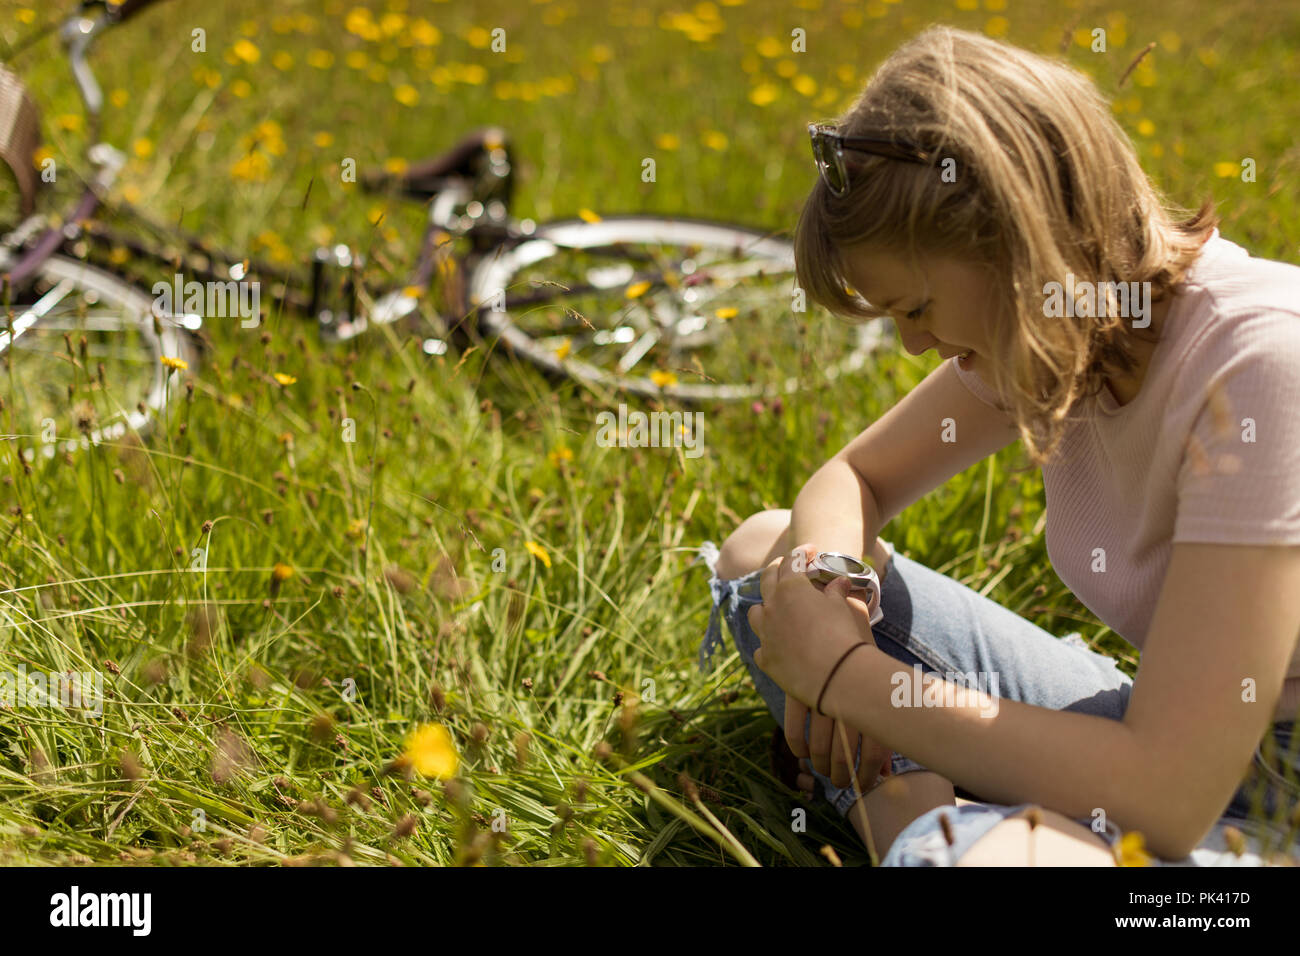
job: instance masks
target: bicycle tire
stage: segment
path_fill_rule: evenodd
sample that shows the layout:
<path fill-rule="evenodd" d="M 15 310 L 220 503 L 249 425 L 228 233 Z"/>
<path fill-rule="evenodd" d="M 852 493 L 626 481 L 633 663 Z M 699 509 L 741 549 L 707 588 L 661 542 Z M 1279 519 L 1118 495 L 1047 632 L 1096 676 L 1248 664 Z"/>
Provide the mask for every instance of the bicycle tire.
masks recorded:
<path fill-rule="evenodd" d="M 569 251 L 589 252 L 607 247 L 664 246 L 746 255 L 756 261 L 752 277 L 765 280 L 770 297 L 768 333 L 797 346 L 807 321 L 792 310 L 794 259 L 792 243 L 750 227 L 693 218 L 627 214 L 598 220 L 570 219 L 539 225 L 533 234 L 511 246 L 495 250 L 472 267 L 467 288 L 467 309 L 478 309 L 478 328 L 489 336 L 498 336 L 511 351 L 549 373 L 652 398 L 667 398 L 688 403 L 771 398 L 835 382 L 840 376 L 860 370 L 871 355 L 883 349 L 889 336 L 886 319 L 852 323 L 823 314 L 830 355 L 802 363 L 812 369 L 802 374 L 776 374 L 776 381 L 674 382 L 680 364 L 658 379 L 592 363 L 574 349 L 564 350 L 562 330 L 542 335 L 531 333 L 519 319 L 547 296 L 519 296 L 504 292 L 524 282 L 566 286 L 555 270 L 538 272 L 538 265 Z M 617 262 L 621 253 L 611 253 L 609 272 L 586 284 L 592 288 L 604 281 L 607 291 L 633 292 L 635 270 Z M 676 268 L 686 268 L 675 287 L 667 271 L 659 292 L 684 297 L 682 290 L 716 284 L 706 276 L 703 282 L 690 281 L 702 272 L 701 262 L 676 261 Z M 723 359 L 728 349 L 739 349 L 757 330 L 733 323 L 730 343 L 720 342 L 715 358 L 738 368 L 745 362 Z M 709 321 L 702 306 L 683 302 L 686 314 L 676 315 L 677 328 L 702 329 Z M 623 344 L 628 337 L 627 326 L 620 326 L 602 344 Z M 584 333 L 594 344 L 603 321 Z M 720 259 L 705 264 L 718 276 Z M 702 378 L 716 372 L 705 365 Z M 587 280 L 601 267 L 589 267 Z M 836 336 L 843 340 L 837 355 Z"/>
<path fill-rule="evenodd" d="M 104 269 L 61 255 L 48 257 L 26 288 L 17 291 L 0 332 L 0 389 L 8 392 L 7 411 L 0 419 L 11 430 L 10 439 L 34 438 L 44 456 L 119 440 L 130 433 L 145 434 L 181 389 L 178 368 L 163 364 L 164 357 L 196 372 L 199 353 L 188 331 L 171 316 L 154 317 L 152 294 Z M 35 458 L 36 445 L 24 446 L 21 454 L 29 462 Z"/>

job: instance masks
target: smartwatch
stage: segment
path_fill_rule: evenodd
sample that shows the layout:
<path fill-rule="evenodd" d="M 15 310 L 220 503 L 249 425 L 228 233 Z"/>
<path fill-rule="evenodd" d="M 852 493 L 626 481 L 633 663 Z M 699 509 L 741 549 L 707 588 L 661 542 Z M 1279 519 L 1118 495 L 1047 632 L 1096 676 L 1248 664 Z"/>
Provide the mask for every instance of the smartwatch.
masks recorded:
<path fill-rule="evenodd" d="M 842 577 L 849 578 L 851 591 L 865 591 L 862 597 L 868 607 L 870 625 L 875 626 L 884 616 L 880 607 L 881 599 L 881 587 L 877 573 L 870 565 L 850 555 L 840 552 L 824 551 L 818 553 L 808 566 L 807 574 L 813 581 L 828 584 L 836 578 Z"/>

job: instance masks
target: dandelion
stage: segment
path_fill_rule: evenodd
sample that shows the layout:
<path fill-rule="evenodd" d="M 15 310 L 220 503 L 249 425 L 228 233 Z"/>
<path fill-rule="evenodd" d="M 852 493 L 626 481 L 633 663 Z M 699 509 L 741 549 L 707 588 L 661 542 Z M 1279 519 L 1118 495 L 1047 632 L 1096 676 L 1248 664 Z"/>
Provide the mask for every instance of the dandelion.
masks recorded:
<path fill-rule="evenodd" d="M 580 218 L 589 223 L 597 223 L 602 221 L 602 217 L 589 209 L 583 208 L 578 210 L 578 214 Z"/>
<path fill-rule="evenodd" d="M 637 299 L 644 295 L 650 288 L 652 283 L 647 280 L 642 280 L 628 286 L 625 291 L 625 297 L 628 299 Z"/>
<path fill-rule="evenodd" d="M 775 84 L 768 82 L 764 82 L 753 88 L 749 94 L 749 98 L 750 102 L 757 106 L 767 106 L 776 100 L 779 95 L 779 89 Z"/>
<path fill-rule="evenodd" d="M 453 777 L 457 773 L 459 758 L 450 733 L 443 724 L 422 724 L 413 730 L 404 741 L 404 751 L 398 762 L 413 768 L 421 776 L 445 779 Z"/>
<path fill-rule="evenodd" d="M 680 148 L 680 139 L 676 134 L 668 133 L 664 133 L 656 137 L 656 146 L 661 149 L 669 151 L 673 151 Z"/>
<path fill-rule="evenodd" d="M 277 562 L 274 566 L 272 572 L 273 579 L 280 582 L 287 580 L 293 577 L 295 573 L 295 569 L 290 565 Z"/>
<path fill-rule="evenodd" d="M 394 98 L 403 105 L 409 107 L 415 106 L 419 101 L 419 94 L 415 87 L 408 84 L 403 84 L 394 89 Z"/>
<path fill-rule="evenodd" d="M 524 546 L 527 551 L 543 563 L 549 570 L 552 566 L 550 557 L 547 551 L 535 542 L 531 541 L 526 541 Z"/>
<path fill-rule="evenodd" d="M 283 72 L 289 71 L 294 65 L 294 57 L 286 51 L 277 51 L 272 58 L 272 63 L 275 68 Z"/>
<path fill-rule="evenodd" d="M 1140 832 L 1132 831 L 1123 835 L 1117 848 L 1116 853 L 1118 865 L 1123 866 L 1141 867 L 1150 865 L 1151 857 L 1146 851 L 1143 837 Z"/>
<path fill-rule="evenodd" d="M 188 363 L 184 360 L 178 358 L 166 356 L 160 357 L 160 363 L 167 368 L 174 370 L 188 370 Z"/>
<path fill-rule="evenodd" d="M 548 453 L 548 459 L 552 465 L 558 466 L 561 461 L 571 461 L 574 456 L 572 450 L 562 446 Z"/>
<path fill-rule="evenodd" d="M 722 320 L 727 320 L 735 317 L 738 313 L 738 309 L 734 307 L 722 307 L 715 310 L 715 316 Z"/>
<path fill-rule="evenodd" d="M 313 137 L 313 142 L 316 147 L 322 149 L 327 148 L 334 143 L 334 138 L 333 134 L 327 131 L 317 131 Z"/>
<path fill-rule="evenodd" d="M 78 114 L 63 114 L 55 117 L 55 124 L 60 130 L 68 132 L 80 132 L 84 124 L 84 120 L 82 116 Z"/>
<path fill-rule="evenodd" d="M 792 85 L 797 92 L 806 97 L 812 97 L 817 91 L 818 85 L 814 79 L 806 74 L 798 74 L 792 80 Z"/>
<path fill-rule="evenodd" d="M 1213 171 L 1218 178 L 1230 178 L 1236 176 L 1242 168 L 1236 163 L 1228 161 L 1214 163 Z"/>
<path fill-rule="evenodd" d="M 676 384 L 678 380 L 677 376 L 672 372 L 655 369 L 651 371 L 649 376 L 652 382 L 657 386 L 661 388 Z"/>
<path fill-rule="evenodd" d="M 1137 125 L 1137 131 L 1140 135 L 1149 137 L 1153 135 L 1155 131 L 1155 125 L 1151 120 L 1144 118 Z"/>
<path fill-rule="evenodd" d="M 306 60 L 311 67 L 322 70 L 330 69 L 333 65 L 334 61 L 334 54 L 326 49 L 316 48 L 308 52 Z"/>
<path fill-rule="evenodd" d="M 1006 17 L 999 15 L 988 18 L 984 26 L 984 30 L 985 34 L 991 37 L 1000 37 L 1006 35 L 1009 27 L 1009 21 Z"/>
<path fill-rule="evenodd" d="M 756 51 L 764 58 L 772 59 L 781 55 L 785 50 L 785 45 L 777 38 L 772 36 L 762 37 L 756 46 Z"/>
<path fill-rule="evenodd" d="M 260 60 L 261 54 L 260 49 L 253 43 L 246 39 L 240 39 L 234 45 L 231 51 L 237 61 L 252 64 L 256 63 Z"/>
<path fill-rule="evenodd" d="M 273 377 L 278 384 L 286 387 L 293 384 L 297 381 L 296 377 L 281 372 L 273 373 Z"/>
<path fill-rule="evenodd" d="M 717 151 L 722 151 L 726 149 L 729 141 L 727 137 L 723 132 L 716 130 L 709 130 L 704 133 L 702 138 L 704 145 Z"/>
<path fill-rule="evenodd" d="M 572 338 L 566 337 L 558 347 L 554 349 L 554 353 L 557 359 L 562 361 L 569 355 L 572 349 Z"/>
<path fill-rule="evenodd" d="M 126 106 L 129 100 L 129 94 L 125 89 L 117 88 L 111 91 L 109 98 L 112 105 L 116 108 L 122 108 Z"/>

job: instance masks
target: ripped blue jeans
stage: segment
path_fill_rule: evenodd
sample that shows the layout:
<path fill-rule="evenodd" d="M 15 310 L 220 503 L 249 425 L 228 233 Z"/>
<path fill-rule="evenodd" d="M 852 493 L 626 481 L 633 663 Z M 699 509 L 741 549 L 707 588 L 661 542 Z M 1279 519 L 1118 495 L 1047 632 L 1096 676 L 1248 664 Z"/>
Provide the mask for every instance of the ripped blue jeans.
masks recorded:
<path fill-rule="evenodd" d="M 890 555 L 881 574 L 882 621 L 871 629 L 878 648 L 919 672 L 943 675 L 982 675 L 992 696 L 1049 708 L 1122 720 L 1132 691 L 1132 681 L 1111 658 L 1091 650 L 1077 632 L 1060 639 L 960 583 L 900 554 L 884 541 Z M 1280 721 L 1265 735 L 1249 773 L 1213 830 L 1190 857 L 1169 865 L 1258 865 L 1262 858 L 1250 850 L 1239 857 L 1229 851 L 1229 827 L 1279 846 L 1286 817 L 1300 800 L 1300 758 L 1295 751 L 1294 721 Z M 700 546 L 698 557 L 709 567 L 713 608 L 699 655 L 699 668 L 707 670 L 714 650 L 722 644 L 721 620 L 725 618 L 734 646 L 777 723 L 784 725 L 785 693 L 752 661 L 759 642 L 748 622 L 748 608 L 761 602 L 758 571 L 730 580 L 716 575 L 717 545 L 707 540 Z M 932 809 L 903 829 L 882 861 L 883 865 L 948 865 L 1001 820 L 1028 807 L 977 803 Z M 860 796 L 855 785 L 835 787 L 828 776 L 813 771 L 827 799 L 843 817 Z M 895 753 L 891 770 L 896 774 L 926 768 L 904 755 Z M 941 835 L 939 816 L 946 814 L 956 842 L 950 848 Z M 1106 820 L 1103 838 L 1113 846 L 1120 835 L 1114 824 Z M 1253 806 L 1273 827 L 1249 819 Z M 1078 823 L 1100 832 L 1097 821 L 1085 818 Z"/>

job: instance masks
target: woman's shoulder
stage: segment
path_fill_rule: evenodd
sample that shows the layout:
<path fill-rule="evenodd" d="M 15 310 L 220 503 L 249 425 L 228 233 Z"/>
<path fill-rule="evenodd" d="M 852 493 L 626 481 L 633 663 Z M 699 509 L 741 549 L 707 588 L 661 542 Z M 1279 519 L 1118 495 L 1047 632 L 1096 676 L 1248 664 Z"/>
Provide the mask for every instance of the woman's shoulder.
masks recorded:
<path fill-rule="evenodd" d="M 1252 255 L 1243 247 L 1221 236 L 1217 228 L 1201 250 L 1200 255 L 1179 287 L 1178 296 L 1187 306 L 1196 305 L 1219 313 L 1241 316 L 1263 312 L 1279 312 L 1300 317 L 1300 266 Z"/>

